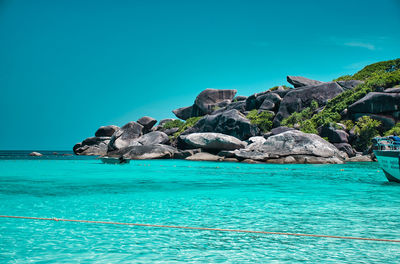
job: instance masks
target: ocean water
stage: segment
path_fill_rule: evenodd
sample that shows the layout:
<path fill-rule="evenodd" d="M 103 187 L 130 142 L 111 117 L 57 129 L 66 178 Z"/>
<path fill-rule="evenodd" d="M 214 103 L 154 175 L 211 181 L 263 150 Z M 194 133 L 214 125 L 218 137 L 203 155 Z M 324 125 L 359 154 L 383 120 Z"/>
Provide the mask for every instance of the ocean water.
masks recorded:
<path fill-rule="evenodd" d="M 355 163 L 343 165 L 289 165 L 200 162 L 173 160 L 134 161 L 126 165 L 115 165 L 103 164 L 95 158 L 55 155 L 48 151 L 44 157 L 27 158 L 26 152 L 0 152 L 0 215 L 8 215 L 124 222 L 269 231 L 395 239 L 400 239 L 400 184 L 388 183 L 377 163 Z M 0 263 L 246 263 L 400 263 L 400 243 L 394 243 L 302 237 L 142 227 L 32 220 L 0 218 Z"/>

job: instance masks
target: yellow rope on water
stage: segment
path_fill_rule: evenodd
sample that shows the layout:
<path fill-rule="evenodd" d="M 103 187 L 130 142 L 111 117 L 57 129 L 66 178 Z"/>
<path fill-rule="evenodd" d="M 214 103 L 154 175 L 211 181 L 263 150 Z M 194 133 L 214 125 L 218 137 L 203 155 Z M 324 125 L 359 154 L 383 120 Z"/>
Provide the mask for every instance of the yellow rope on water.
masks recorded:
<path fill-rule="evenodd" d="M 33 220 L 57 221 L 58 222 L 71 222 L 82 223 L 101 224 L 120 225 L 135 226 L 146 227 L 165 228 L 182 229 L 191 230 L 210 231 L 227 232 L 246 233 L 259 234 L 276 235 L 289 236 L 297 236 L 319 238 L 325 238 L 340 239 L 353 240 L 374 241 L 381 242 L 400 243 L 400 240 L 388 239 L 371 238 L 357 237 L 326 235 L 295 233 L 279 232 L 257 231 L 252 230 L 230 229 L 213 228 L 199 227 L 179 226 L 169 225 L 147 224 L 137 223 L 115 222 L 103 221 L 81 220 L 70 219 L 54 218 L 33 217 L 17 216 L 0 215 L 0 218 L 26 219 Z"/>

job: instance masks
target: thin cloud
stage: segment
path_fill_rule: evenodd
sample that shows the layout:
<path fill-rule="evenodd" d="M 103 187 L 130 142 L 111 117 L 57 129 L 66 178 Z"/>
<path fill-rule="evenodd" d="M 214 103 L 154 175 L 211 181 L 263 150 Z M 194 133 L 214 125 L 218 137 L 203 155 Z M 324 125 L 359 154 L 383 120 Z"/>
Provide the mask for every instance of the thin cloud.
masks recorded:
<path fill-rule="evenodd" d="M 376 49 L 375 45 L 371 44 L 372 43 L 358 42 L 347 42 L 342 45 L 346 46 L 353 47 L 365 48 L 369 50 L 374 50 Z"/>

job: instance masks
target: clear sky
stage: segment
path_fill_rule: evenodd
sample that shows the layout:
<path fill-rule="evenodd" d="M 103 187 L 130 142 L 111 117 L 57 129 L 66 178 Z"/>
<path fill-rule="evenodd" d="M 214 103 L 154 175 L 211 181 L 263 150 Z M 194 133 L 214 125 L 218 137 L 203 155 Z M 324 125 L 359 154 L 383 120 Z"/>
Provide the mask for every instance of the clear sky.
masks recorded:
<path fill-rule="evenodd" d="M 272 1 L 221 1 L 215 0 L 185 1 L 150 1 L 52 0 L 46 1 L 0 0 L 0 149 L 70 150 L 74 144 L 92 135 L 99 126 L 111 124 L 122 125 L 146 115 L 159 119 L 173 117 L 171 110 L 192 104 L 196 95 L 205 88 L 236 88 L 239 95 L 249 95 L 286 82 L 286 75 L 299 75 L 323 81 L 329 81 L 341 75 L 354 73 L 368 63 L 400 57 L 400 0 Z"/>

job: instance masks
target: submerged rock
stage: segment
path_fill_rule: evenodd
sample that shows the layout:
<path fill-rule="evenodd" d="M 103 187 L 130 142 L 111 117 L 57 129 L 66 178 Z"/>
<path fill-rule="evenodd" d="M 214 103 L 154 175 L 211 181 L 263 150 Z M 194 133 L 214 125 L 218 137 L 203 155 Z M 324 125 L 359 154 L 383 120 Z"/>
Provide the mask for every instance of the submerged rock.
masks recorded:
<path fill-rule="evenodd" d="M 222 161 L 224 158 L 220 156 L 215 155 L 205 152 L 200 152 L 186 158 L 186 160 L 199 161 Z"/>
<path fill-rule="evenodd" d="M 32 152 L 28 155 L 31 156 L 42 156 L 44 155 L 38 152 Z"/>

